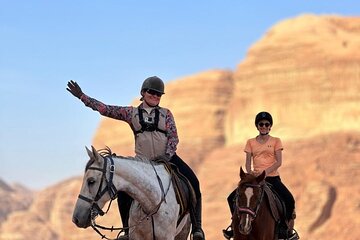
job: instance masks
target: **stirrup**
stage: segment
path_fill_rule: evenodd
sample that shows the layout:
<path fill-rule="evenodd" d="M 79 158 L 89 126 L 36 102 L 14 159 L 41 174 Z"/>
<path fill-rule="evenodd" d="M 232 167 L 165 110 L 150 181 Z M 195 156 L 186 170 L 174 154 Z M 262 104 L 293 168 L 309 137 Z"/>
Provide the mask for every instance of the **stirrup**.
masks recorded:
<path fill-rule="evenodd" d="M 233 238 L 234 234 L 232 228 L 231 230 L 231 225 L 229 226 L 225 229 L 222 230 L 223 234 L 224 237 L 229 240 L 232 238 Z"/>
<path fill-rule="evenodd" d="M 296 240 L 300 239 L 300 238 L 296 230 L 294 228 L 289 239 L 290 240 Z"/>
<path fill-rule="evenodd" d="M 296 230 L 294 228 L 291 234 L 288 238 L 280 238 L 277 240 L 296 240 L 300 239 L 300 238 Z"/>

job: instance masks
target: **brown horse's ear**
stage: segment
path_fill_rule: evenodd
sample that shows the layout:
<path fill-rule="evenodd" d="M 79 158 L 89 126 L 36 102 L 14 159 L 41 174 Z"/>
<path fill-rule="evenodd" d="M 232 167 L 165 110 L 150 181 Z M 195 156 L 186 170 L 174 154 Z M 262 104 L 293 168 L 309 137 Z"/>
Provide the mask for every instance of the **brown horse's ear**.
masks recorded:
<path fill-rule="evenodd" d="M 258 183 L 262 182 L 265 178 L 266 177 L 266 173 L 264 170 L 256 179 Z"/>
<path fill-rule="evenodd" d="M 240 171 L 240 179 L 242 179 L 246 177 L 246 174 L 243 170 L 241 166 Z"/>

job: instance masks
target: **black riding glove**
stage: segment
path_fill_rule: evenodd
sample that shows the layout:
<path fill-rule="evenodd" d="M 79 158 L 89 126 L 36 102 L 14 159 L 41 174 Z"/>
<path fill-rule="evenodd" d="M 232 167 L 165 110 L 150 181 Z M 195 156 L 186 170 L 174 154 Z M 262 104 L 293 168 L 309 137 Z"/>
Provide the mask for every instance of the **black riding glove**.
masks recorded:
<path fill-rule="evenodd" d="M 80 87 L 75 81 L 71 80 L 70 80 L 67 85 L 67 86 L 66 90 L 70 92 L 71 94 L 80 99 L 83 94 L 83 93 Z"/>

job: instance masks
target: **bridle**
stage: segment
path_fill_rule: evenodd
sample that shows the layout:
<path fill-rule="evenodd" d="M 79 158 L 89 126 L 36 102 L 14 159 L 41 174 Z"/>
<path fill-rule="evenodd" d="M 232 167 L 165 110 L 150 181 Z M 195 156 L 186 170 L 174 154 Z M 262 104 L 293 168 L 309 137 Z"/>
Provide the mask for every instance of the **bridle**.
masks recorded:
<path fill-rule="evenodd" d="M 239 196 L 239 188 L 237 189 L 236 196 L 236 210 L 239 218 L 240 220 L 240 214 L 246 214 L 250 215 L 252 220 L 256 218 L 257 215 L 261 205 L 261 203 L 263 199 L 264 193 L 264 183 L 260 184 L 256 184 L 246 183 L 244 185 L 245 187 L 258 188 L 260 189 L 260 196 L 257 200 L 256 204 L 255 209 L 252 209 L 246 206 L 246 207 L 239 206 L 238 200 Z"/>
<path fill-rule="evenodd" d="M 87 202 L 91 204 L 90 211 L 91 209 L 92 216 L 98 214 L 102 216 L 108 212 L 111 204 L 111 201 L 108 208 L 106 212 L 105 212 L 98 206 L 97 201 L 106 193 L 108 193 L 112 202 L 117 196 L 117 190 L 114 184 L 113 183 L 113 178 L 115 169 L 114 162 L 111 156 L 106 156 L 105 158 L 104 156 L 104 161 L 103 168 L 93 167 L 89 166 L 86 170 L 96 170 L 102 172 L 102 175 L 100 184 L 98 190 L 94 199 L 89 198 L 84 196 L 84 195 L 79 194 L 78 198 Z M 108 180 L 106 176 L 107 170 L 107 162 L 110 161 L 109 170 L 109 178 Z M 103 189 L 103 183 L 105 183 L 105 187 Z"/>
<path fill-rule="evenodd" d="M 162 203 L 166 201 L 166 196 L 169 190 L 171 185 L 171 180 L 165 192 L 163 186 L 163 185 L 154 165 L 150 159 L 149 161 L 154 170 L 162 193 L 160 202 L 148 213 L 135 224 L 131 226 L 127 227 L 113 227 L 109 228 L 96 224 L 95 219 L 98 215 L 102 216 L 108 213 L 110 207 L 113 200 L 117 198 L 117 193 L 118 191 L 113 183 L 113 179 L 115 170 L 114 160 L 113 160 L 111 155 L 103 157 L 104 161 L 103 168 L 95 167 L 88 166 L 86 170 L 96 170 L 102 172 L 101 181 L 98 190 L 94 199 L 88 198 L 81 194 L 79 194 L 78 198 L 87 202 L 91 204 L 90 211 L 91 223 L 91 227 L 100 235 L 102 239 L 117 240 L 120 235 L 124 230 L 134 228 L 145 220 L 149 220 L 151 217 L 152 223 L 152 230 L 153 239 L 156 239 L 155 235 L 153 214 L 154 215 L 157 213 Z M 98 206 L 97 201 L 102 198 L 105 193 L 108 193 L 111 199 L 107 209 L 105 212 Z M 105 230 L 110 230 L 111 232 L 115 230 L 120 230 L 116 239 L 111 239 L 107 237 L 98 230 L 98 228 Z M 107 164 L 110 160 L 109 171 L 109 179 L 107 179 Z M 106 186 L 102 189 L 104 181 Z"/>

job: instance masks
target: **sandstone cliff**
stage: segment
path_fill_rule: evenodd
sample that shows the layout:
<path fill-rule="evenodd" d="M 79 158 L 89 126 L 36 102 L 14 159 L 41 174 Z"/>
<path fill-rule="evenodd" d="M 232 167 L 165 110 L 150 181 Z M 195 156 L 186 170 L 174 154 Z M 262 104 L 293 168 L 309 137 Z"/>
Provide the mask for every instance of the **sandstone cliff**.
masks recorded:
<path fill-rule="evenodd" d="M 358 240 L 360 219 L 360 188 L 357 183 L 360 179 L 360 132 L 357 127 L 360 119 L 360 70 L 359 66 L 360 50 L 360 18 L 304 15 L 277 24 L 249 49 L 248 54 L 233 73 L 227 70 L 212 70 L 168 82 L 161 105 L 171 109 L 176 119 L 180 140 L 178 152 L 197 172 L 202 188 L 204 212 L 204 227 L 208 240 L 222 239 L 221 229 L 229 224 L 230 218 L 226 201 L 227 194 L 235 187 L 239 179 L 239 167 L 244 164 L 243 146 L 245 139 L 257 134 L 253 121 L 255 114 L 263 109 L 273 113 L 275 123 L 271 135 L 282 137 L 284 146 L 284 162 L 280 172 L 283 180 L 293 193 L 296 200 L 297 214 L 296 227 L 303 239 L 333 239 Z M 83 230 L 77 229 L 71 222 L 71 213 L 81 185 L 81 178 L 73 178 L 37 193 L 30 207 L 7 210 L 6 215 L 0 215 L 0 239 L 38 239 L 51 240 L 86 239 L 100 239 L 91 229 Z M 125 123 L 103 118 L 92 142 L 98 149 L 107 145 L 120 155 L 133 155 L 133 136 L 129 127 Z M 111 215 L 102 220 L 108 226 L 118 226 L 119 220 L 115 203 Z M 6 190 L 6 196 L 11 194 Z"/>
<path fill-rule="evenodd" d="M 265 109 L 273 113 L 276 126 L 273 133 L 289 139 L 299 139 L 312 136 L 326 132 L 335 132 L 339 130 L 352 130 L 355 125 L 359 123 L 360 112 L 359 108 L 360 98 L 359 90 L 360 86 L 360 18 L 344 18 L 332 16 L 325 16 L 321 17 L 310 15 L 302 16 L 279 23 L 269 30 L 262 39 L 251 47 L 245 60 L 239 64 L 234 74 L 234 94 L 230 102 L 226 119 L 226 136 L 227 144 L 241 143 L 253 134 L 253 129 L 248 127 L 253 125 L 254 114 Z"/>

